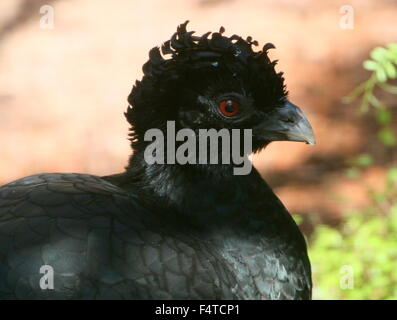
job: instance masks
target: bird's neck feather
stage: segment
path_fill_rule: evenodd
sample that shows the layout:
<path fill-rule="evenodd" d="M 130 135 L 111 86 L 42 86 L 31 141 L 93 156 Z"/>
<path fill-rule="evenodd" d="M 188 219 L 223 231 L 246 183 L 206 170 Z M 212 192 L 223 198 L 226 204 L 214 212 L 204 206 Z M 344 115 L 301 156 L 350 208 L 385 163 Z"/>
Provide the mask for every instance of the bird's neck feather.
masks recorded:
<path fill-rule="evenodd" d="M 157 199 L 159 203 L 163 204 L 163 208 L 171 208 L 183 214 L 188 214 L 194 216 L 200 216 L 203 220 L 208 213 L 213 220 L 218 214 L 221 219 L 234 214 L 234 211 L 242 210 L 242 206 L 254 206 L 266 199 L 274 200 L 282 206 L 270 188 L 262 178 L 254 167 L 248 175 L 233 175 L 233 166 L 223 165 L 167 165 L 147 164 L 142 154 L 137 152 L 131 159 L 127 171 L 134 189 L 139 189 L 150 199 Z"/>

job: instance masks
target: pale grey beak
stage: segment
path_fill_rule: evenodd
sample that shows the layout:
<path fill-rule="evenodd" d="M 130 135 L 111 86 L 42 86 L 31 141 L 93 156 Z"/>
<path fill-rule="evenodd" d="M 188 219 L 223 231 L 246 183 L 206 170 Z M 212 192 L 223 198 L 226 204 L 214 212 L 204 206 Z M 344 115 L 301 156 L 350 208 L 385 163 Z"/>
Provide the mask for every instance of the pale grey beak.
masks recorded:
<path fill-rule="evenodd" d="M 283 106 L 278 107 L 266 114 L 265 120 L 259 125 L 253 129 L 253 133 L 268 141 L 294 141 L 305 142 L 308 144 L 313 145 L 316 143 L 312 127 L 300 108 L 286 100 Z"/>

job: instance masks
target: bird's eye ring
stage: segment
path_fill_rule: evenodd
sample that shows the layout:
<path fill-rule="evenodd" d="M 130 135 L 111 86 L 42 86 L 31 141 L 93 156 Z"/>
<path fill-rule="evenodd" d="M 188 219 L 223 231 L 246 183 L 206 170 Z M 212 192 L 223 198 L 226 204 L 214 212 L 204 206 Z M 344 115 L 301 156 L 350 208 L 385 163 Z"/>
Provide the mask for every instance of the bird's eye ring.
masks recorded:
<path fill-rule="evenodd" d="M 227 100 L 223 100 L 219 102 L 219 109 L 222 115 L 226 117 L 232 117 L 238 114 L 239 112 L 239 106 L 237 102 L 233 100 L 229 99 Z"/>

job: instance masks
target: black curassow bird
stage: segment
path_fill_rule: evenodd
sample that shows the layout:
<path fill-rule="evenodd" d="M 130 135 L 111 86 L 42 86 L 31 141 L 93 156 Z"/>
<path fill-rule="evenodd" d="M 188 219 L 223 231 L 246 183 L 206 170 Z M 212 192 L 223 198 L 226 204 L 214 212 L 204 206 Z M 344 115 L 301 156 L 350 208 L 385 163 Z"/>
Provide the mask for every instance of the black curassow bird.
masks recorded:
<path fill-rule="evenodd" d="M 187 22 L 180 25 L 176 33 L 161 48 L 155 47 L 150 51 L 149 60 L 143 67 L 144 75 L 141 81 L 137 81 L 128 99 L 130 106 L 125 114 L 131 126 L 131 142 L 134 152 L 124 173 L 103 177 L 84 174 L 43 173 L 24 178 L 0 187 L 0 298 L 5 299 L 311 299 L 311 271 L 304 239 L 289 213 L 254 168 L 246 175 L 233 175 L 234 164 L 148 164 L 143 152 L 150 142 L 144 140 L 145 132 L 152 127 L 165 130 L 167 121 L 175 121 L 176 127 L 196 130 L 200 128 L 252 129 L 252 147 L 254 152 L 261 150 L 272 141 L 282 140 L 314 142 L 312 129 L 301 111 L 287 100 L 282 74 L 275 71 L 275 63 L 268 58 L 267 51 L 274 46 L 266 44 L 261 51 L 253 51 L 252 46 L 258 44 L 250 37 L 244 39 L 236 35 L 225 37 L 223 27 L 217 32 L 196 36 L 186 30 Z"/>

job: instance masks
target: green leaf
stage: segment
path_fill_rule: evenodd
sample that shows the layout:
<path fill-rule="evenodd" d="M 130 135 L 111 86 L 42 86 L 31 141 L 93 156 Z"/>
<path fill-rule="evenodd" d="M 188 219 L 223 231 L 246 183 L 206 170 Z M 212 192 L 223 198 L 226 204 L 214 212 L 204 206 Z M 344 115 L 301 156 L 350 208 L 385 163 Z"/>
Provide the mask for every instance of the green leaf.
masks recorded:
<path fill-rule="evenodd" d="M 371 71 L 376 71 L 374 70 L 378 69 L 379 65 L 378 63 L 372 60 L 367 60 L 363 62 L 363 65 L 364 69 Z"/>
<path fill-rule="evenodd" d="M 384 145 L 389 146 L 395 146 L 396 142 L 396 138 L 392 130 L 391 129 L 386 127 L 387 128 L 383 128 L 378 132 L 378 136 L 380 140 Z"/>
<path fill-rule="evenodd" d="M 391 43 L 387 45 L 388 51 L 388 52 L 387 56 L 389 60 L 395 62 L 393 63 L 397 64 L 397 43 Z"/>
<path fill-rule="evenodd" d="M 397 202 L 393 204 L 390 208 L 390 213 L 395 216 L 396 219 L 397 217 Z M 397 169 L 396 172 L 396 176 L 395 178 L 397 179 Z"/>
<path fill-rule="evenodd" d="M 372 94 L 368 96 L 369 101 L 373 106 L 377 108 L 384 109 L 385 107 L 385 106 L 378 98 L 377 99 L 375 95 Z"/>
<path fill-rule="evenodd" d="M 387 76 L 386 71 L 382 68 L 378 68 L 378 70 L 377 68 L 375 72 L 376 74 L 377 80 L 380 82 L 386 82 L 387 78 Z"/>
<path fill-rule="evenodd" d="M 377 116 L 377 120 L 379 124 L 383 125 L 387 125 L 388 124 L 392 121 L 392 115 L 391 113 L 388 109 L 384 108 L 379 108 L 376 115 Z"/>
<path fill-rule="evenodd" d="M 387 61 L 383 63 L 384 68 L 388 77 L 393 79 L 397 77 L 397 71 L 395 67 L 390 61 Z"/>
<path fill-rule="evenodd" d="M 370 52 L 370 55 L 373 60 L 381 62 L 385 60 L 387 56 L 387 50 L 384 48 L 382 47 L 378 47 L 374 49 Z"/>
<path fill-rule="evenodd" d="M 345 174 L 348 178 L 355 179 L 359 178 L 361 176 L 361 172 L 357 167 L 354 167 L 346 169 Z"/>
<path fill-rule="evenodd" d="M 368 99 L 364 99 L 366 98 L 362 99 L 360 106 L 360 109 L 359 109 L 361 113 L 367 113 L 369 110 L 369 103 Z"/>
<path fill-rule="evenodd" d="M 393 94 L 397 94 L 397 86 L 392 85 L 387 83 L 383 83 L 379 84 L 379 86 L 380 87 L 384 90 Z"/>
<path fill-rule="evenodd" d="M 387 177 L 388 181 L 393 182 L 397 182 L 397 167 L 392 167 L 394 168 L 389 169 L 387 173 Z"/>
<path fill-rule="evenodd" d="M 371 156 L 372 155 L 366 154 L 361 154 L 354 160 L 355 164 L 362 167 L 366 167 L 371 165 L 373 164 L 373 160 Z"/>
<path fill-rule="evenodd" d="M 372 95 L 372 90 L 366 90 L 363 95 L 360 106 L 360 111 L 363 113 L 365 113 L 369 111 L 369 106 Z"/>
<path fill-rule="evenodd" d="M 397 54 L 397 43 L 389 43 L 387 46 L 387 47 L 389 50 L 390 51 L 391 51 Z"/>

